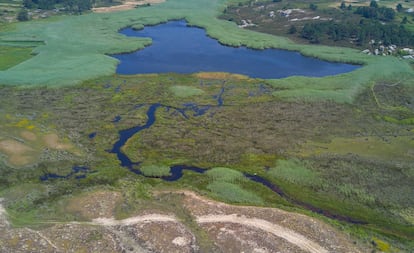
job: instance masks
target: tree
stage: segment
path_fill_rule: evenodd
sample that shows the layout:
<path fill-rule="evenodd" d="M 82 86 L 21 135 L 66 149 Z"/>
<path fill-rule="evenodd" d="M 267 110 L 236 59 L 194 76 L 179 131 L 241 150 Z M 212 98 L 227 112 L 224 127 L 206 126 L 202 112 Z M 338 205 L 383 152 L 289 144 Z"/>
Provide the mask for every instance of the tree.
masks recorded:
<path fill-rule="evenodd" d="M 291 25 L 288 32 L 290 33 L 288 34 L 295 34 L 297 31 L 296 27 L 293 25 Z"/>
<path fill-rule="evenodd" d="M 309 5 L 309 8 L 314 11 L 316 11 L 318 7 L 316 4 L 312 3 Z"/>
<path fill-rule="evenodd" d="M 23 9 L 19 11 L 17 15 L 17 20 L 20 21 L 28 21 L 29 19 L 28 11 L 25 9 Z"/>
<path fill-rule="evenodd" d="M 71 12 L 75 12 L 80 14 L 85 11 L 89 10 L 92 8 L 92 4 L 96 1 L 94 0 L 23 0 L 23 6 L 29 9 L 37 8 L 42 9 L 52 9 L 57 7 L 58 6 L 64 6 L 67 10 Z M 107 1 L 112 2 L 112 0 Z"/>
<path fill-rule="evenodd" d="M 381 8 L 380 8 L 382 16 L 383 17 L 379 18 L 385 21 L 389 21 L 394 19 L 395 17 L 395 11 L 393 9 L 389 8 L 383 8 L 385 7 Z"/>
<path fill-rule="evenodd" d="M 403 7 L 401 3 L 399 3 L 398 5 L 397 3 L 396 9 L 398 12 L 402 12 L 403 11 Z"/>
<path fill-rule="evenodd" d="M 24 0 L 23 2 L 23 6 L 26 8 L 30 9 L 35 7 L 35 5 L 32 0 Z"/>
<path fill-rule="evenodd" d="M 403 21 L 402 19 L 401 24 L 407 24 L 408 22 L 408 20 L 406 16 L 404 16 Z"/>
<path fill-rule="evenodd" d="M 342 3 L 341 1 L 340 9 L 344 10 L 346 7 L 344 0 Z"/>
<path fill-rule="evenodd" d="M 374 8 L 378 8 L 378 3 L 374 0 L 372 0 L 370 3 L 370 7 Z"/>
<path fill-rule="evenodd" d="M 308 40 L 312 43 L 318 43 L 320 42 L 320 38 L 322 34 L 321 30 L 322 30 L 323 26 L 322 28 L 321 25 L 309 23 L 307 23 L 303 28 L 301 34 L 302 37 Z"/>

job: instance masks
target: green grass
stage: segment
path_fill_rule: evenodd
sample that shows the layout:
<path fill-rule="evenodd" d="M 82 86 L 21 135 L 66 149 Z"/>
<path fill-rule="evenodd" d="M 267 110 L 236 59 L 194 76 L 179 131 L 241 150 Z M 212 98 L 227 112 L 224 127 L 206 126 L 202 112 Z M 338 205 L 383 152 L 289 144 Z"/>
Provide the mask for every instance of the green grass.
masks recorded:
<path fill-rule="evenodd" d="M 143 165 L 140 169 L 142 173 L 146 176 L 152 177 L 156 177 L 169 176 L 170 174 L 170 167 L 166 165 L 158 165 L 153 164 L 149 165 Z"/>
<path fill-rule="evenodd" d="M 0 46 L 0 71 L 3 71 L 8 69 L 12 67 L 33 57 L 32 52 L 33 48 L 25 47 L 18 47 Z"/>
<path fill-rule="evenodd" d="M 205 173 L 208 177 L 215 181 L 220 181 L 232 183 L 246 181 L 246 179 L 243 174 L 239 171 L 227 168 L 221 167 L 217 167 L 209 170 Z"/>
<path fill-rule="evenodd" d="M 399 120 L 399 119 L 394 118 L 390 116 L 383 116 L 382 118 L 386 121 L 392 123 L 406 125 L 414 125 L 414 118 L 408 118 Z"/>
<path fill-rule="evenodd" d="M 0 43 L 21 43 L 27 41 L 45 41 L 44 45 L 39 46 L 33 51 L 39 55 L 7 71 L 0 71 L 0 83 L 8 85 L 38 85 L 59 86 L 79 83 L 85 80 L 114 73 L 118 61 L 106 55 L 110 54 L 134 51 L 150 44 L 150 39 L 136 38 L 129 38 L 118 33 L 119 29 L 128 26 L 139 26 L 164 22 L 168 20 L 185 18 L 192 25 L 205 28 L 208 35 L 219 40 L 221 43 L 232 46 L 246 46 L 259 49 L 268 48 L 280 48 L 299 51 L 306 55 L 332 61 L 356 63 L 364 64 L 364 67 L 351 73 L 333 77 L 315 78 L 294 77 L 272 81 L 273 86 L 284 89 L 273 94 L 277 97 L 288 99 L 299 97 L 311 99 L 332 99 L 339 102 L 352 102 L 356 95 L 374 80 L 404 75 L 413 76 L 413 71 L 407 62 L 393 57 L 378 57 L 362 55 L 358 50 L 346 48 L 295 44 L 288 39 L 241 29 L 231 22 L 216 19 L 229 1 L 221 0 L 208 1 L 204 0 L 170 0 L 162 4 L 123 12 L 99 14 L 94 13 L 80 16 L 54 17 L 47 20 L 26 22 L 14 25 L 15 29 L 7 29 L 0 34 Z"/>
<path fill-rule="evenodd" d="M 263 204 L 263 200 L 257 195 L 254 192 L 246 190 L 242 188 L 238 185 L 227 182 L 221 181 L 216 181 L 207 185 L 207 189 L 209 190 L 218 198 L 229 202 L 236 203 L 252 204 L 261 205 Z"/>
<path fill-rule="evenodd" d="M 268 172 L 268 174 L 275 178 L 279 178 L 295 184 L 314 187 L 318 187 L 319 188 L 323 186 L 323 181 L 319 178 L 318 174 L 311 170 L 305 167 L 303 163 L 295 159 L 290 160 L 278 160 L 275 167 L 270 169 Z"/>
<path fill-rule="evenodd" d="M 178 85 L 170 87 L 170 91 L 177 97 L 189 97 L 203 94 L 204 92 L 204 91 L 198 88 L 193 87 L 189 86 Z"/>

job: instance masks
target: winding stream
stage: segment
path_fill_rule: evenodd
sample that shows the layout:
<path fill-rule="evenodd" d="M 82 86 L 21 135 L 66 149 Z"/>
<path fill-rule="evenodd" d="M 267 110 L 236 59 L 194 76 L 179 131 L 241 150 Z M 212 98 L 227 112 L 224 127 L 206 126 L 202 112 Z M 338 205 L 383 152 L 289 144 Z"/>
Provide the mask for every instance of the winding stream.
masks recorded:
<path fill-rule="evenodd" d="M 119 131 L 119 139 L 114 144 L 112 148 L 109 152 L 115 154 L 120 162 L 122 167 L 124 167 L 136 174 L 144 176 L 139 169 L 140 162 L 132 162 L 128 156 L 122 152 L 122 148 L 131 137 L 140 132 L 151 127 L 156 121 L 156 113 L 159 108 L 163 108 L 167 111 L 174 110 L 180 113 L 184 118 L 188 119 L 186 112 L 188 111 L 193 112 L 193 116 L 198 116 L 203 115 L 212 107 L 220 107 L 224 105 L 223 95 L 225 90 L 223 86 L 218 94 L 214 97 L 217 101 L 217 105 L 200 106 L 196 104 L 183 104 L 183 108 L 175 108 L 158 103 L 150 104 L 146 113 L 147 117 L 145 124 Z M 365 222 L 348 217 L 332 213 L 326 210 L 321 209 L 304 202 L 292 198 L 276 185 L 263 177 L 253 174 L 244 173 L 245 177 L 250 180 L 261 184 L 288 201 L 303 208 L 336 220 L 344 221 L 356 224 L 367 224 Z M 71 172 L 66 175 L 60 175 L 52 173 L 47 173 L 40 177 L 40 181 L 46 181 L 52 179 L 67 179 L 71 178 L 80 179 L 85 178 L 87 174 L 96 172 L 82 166 L 74 166 Z M 175 165 L 170 167 L 170 175 L 161 177 L 162 180 L 173 182 L 182 178 L 184 171 L 190 171 L 202 174 L 208 170 L 208 169 L 185 165 Z M 93 132 L 87 137 L 94 138 L 97 133 Z M 138 107 L 144 106 L 143 104 Z M 118 122 L 121 118 L 114 123 Z"/>
<path fill-rule="evenodd" d="M 147 113 L 147 122 L 143 125 L 124 130 L 119 131 L 119 140 L 114 144 L 112 150 L 109 152 L 116 154 L 121 163 L 121 166 L 128 168 L 132 172 L 141 175 L 143 174 L 138 168 L 139 162 L 135 163 L 130 160 L 127 155 L 124 154 L 121 149 L 128 140 L 131 137 L 141 131 L 149 128 L 156 122 L 156 112 L 158 108 L 162 107 L 171 108 L 157 103 L 149 106 Z M 350 218 L 345 216 L 334 214 L 330 212 L 313 206 L 307 203 L 293 199 L 286 194 L 276 185 L 262 177 L 255 175 L 244 173 L 245 177 L 250 180 L 261 184 L 274 192 L 283 198 L 294 204 L 306 209 L 336 220 L 344 221 L 356 224 L 365 224 L 365 222 Z M 183 175 L 184 170 L 190 171 L 201 174 L 208 170 L 206 169 L 193 166 L 181 165 L 176 165 L 171 167 L 170 168 L 170 175 L 161 177 L 162 180 L 173 182 L 179 180 Z M 222 95 L 224 91 L 223 88 L 217 97 L 218 105 L 220 107 L 223 103 Z M 185 113 L 185 109 L 183 109 Z"/>

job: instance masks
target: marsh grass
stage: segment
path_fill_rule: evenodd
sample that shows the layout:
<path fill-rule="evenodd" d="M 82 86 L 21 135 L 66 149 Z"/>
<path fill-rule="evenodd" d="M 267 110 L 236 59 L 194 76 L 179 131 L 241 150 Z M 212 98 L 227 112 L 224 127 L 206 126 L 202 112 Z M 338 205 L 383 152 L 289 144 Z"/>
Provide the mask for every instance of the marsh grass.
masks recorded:
<path fill-rule="evenodd" d="M 170 167 L 166 165 L 149 164 L 147 165 L 143 165 L 140 169 L 142 173 L 146 176 L 153 177 L 157 177 L 168 176 L 171 174 L 170 171 Z"/>
<path fill-rule="evenodd" d="M 240 203 L 251 204 L 262 205 L 263 201 L 261 197 L 250 191 L 244 189 L 238 185 L 223 181 L 215 181 L 207 185 L 207 189 L 211 191 L 217 198 L 234 203 Z"/>
<path fill-rule="evenodd" d="M 282 179 L 295 184 L 301 185 L 318 188 L 323 188 L 323 181 L 318 174 L 310 169 L 306 168 L 306 165 L 302 162 L 296 159 L 292 159 L 290 160 L 278 160 L 275 167 L 271 168 L 267 173 L 272 177 Z"/>
<path fill-rule="evenodd" d="M 177 97 L 189 97 L 203 94 L 205 92 L 201 89 L 189 86 L 177 85 L 174 86 L 172 86 L 168 89 Z"/>
<path fill-rule="evenodd" d="M 12 67 L 33 57 L 32 52 L 33 48 L 27 47 L 18 47 L 0 46 L 0 71 L 2 71 Z"/>
<path fill-rule="evenodd" d="M 227 168 L 221 167 L 217 167 L 209 170 L 205 173 L 211 180 L 216 181 L 220 181 L 232 183 L 241 183 L 246 181 L 247 180 L 243 174 L 239 171 Z"/>

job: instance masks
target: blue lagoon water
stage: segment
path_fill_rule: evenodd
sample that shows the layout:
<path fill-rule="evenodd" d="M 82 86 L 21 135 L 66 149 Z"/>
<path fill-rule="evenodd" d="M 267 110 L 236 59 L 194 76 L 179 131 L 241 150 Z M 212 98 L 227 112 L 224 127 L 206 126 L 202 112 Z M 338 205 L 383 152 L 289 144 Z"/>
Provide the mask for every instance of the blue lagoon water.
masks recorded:
<path fill-rule="evenodd" d="M 354 65 L 328 62 L 304 56 L 297 52 L 273 49 L 255 50 L 244 47 L 232 47 L 224 46 L 217 41 L 207 36 L 203 29 L 187 26 L 186 21 L 173 21 L 155 26 L 147 26 L 142 30 L 136 31 L 130 28 L 123 29 L 121 33 L 128 36 L 143 37 L 150 37 L 153 43 L 144 49 L 132 53 L 115 55 L 112 56 L 119 59 L 120 63 L 117 68 L 117 74 L 124 74 L 165 73 L 171 72 L 180 73 L 211 72 L 228 72 L 246 75 L 255 78 L 273 79 L 297 75 L 304 76 L 319 77 L 349 72 L 360 67 Z"/>

